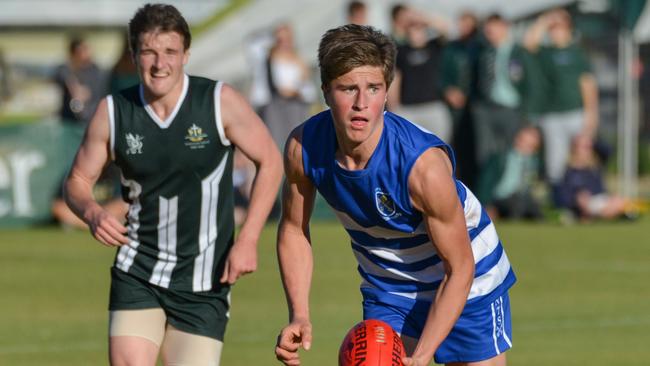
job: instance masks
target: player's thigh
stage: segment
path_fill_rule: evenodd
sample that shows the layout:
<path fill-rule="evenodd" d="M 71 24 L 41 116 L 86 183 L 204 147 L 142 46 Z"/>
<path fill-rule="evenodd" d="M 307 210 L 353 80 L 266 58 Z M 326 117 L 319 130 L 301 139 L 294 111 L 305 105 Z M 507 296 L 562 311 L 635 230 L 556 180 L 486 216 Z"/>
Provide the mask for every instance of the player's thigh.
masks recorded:
<path fill-rule="evenodd" d="M 111 311 L 109 325 L 109 354 L 111 365 L 115 366 L 126 365 L 155 365 L 158 355 L 159 350 L 165 335 L 166 317 L 162 309 L 156 307 L 155 309 L 125 310 Z"/>
<path fill-rule="evenodd" d="M 219 366 L 223 343 L 213 338 L 189 333 L 181 331 L 169 325 L 167 329 L 161 352 L 163 360 L 165 366 Z"/>

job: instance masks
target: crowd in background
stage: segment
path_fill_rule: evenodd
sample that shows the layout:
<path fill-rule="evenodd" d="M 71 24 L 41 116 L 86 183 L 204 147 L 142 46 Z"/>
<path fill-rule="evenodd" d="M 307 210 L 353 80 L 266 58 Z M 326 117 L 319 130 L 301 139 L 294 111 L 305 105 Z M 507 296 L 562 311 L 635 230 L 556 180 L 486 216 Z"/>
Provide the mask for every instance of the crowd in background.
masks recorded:
<path fill-rule="evenodd" d="M 582 219 L 629 217 L 635 213 L 631 204 L 622 198 L 608 192 L 605 186 L 603 168 L 610 150 L 599 137 L 598 87 L 588 57 L 576 38 L 571 15 L 565 9 L 554 9 L 541 14 L 523 34 L 515 34 L 511 22 L 496 12 L 481 19 L 471 11 L 464 11 L 454 21 L 399 3 L 386 10 L 391 20 L 390 34 L 398 48 L 395 79 L 389 90 L 387 109 L 429 130 L 450 144 L 455 150 L 456 174 L 488 208 L 493 218 L 544 219 L 545 208 L 554 208 L 571 218 Z M 295 46 L 292 24 L 284 22 L 271 29 L 261 29 L 247 38 L 246 47 L 251 69 L 249 96 L 251 103 L 267 125 L 277 145 L 282 148 L 290 131 L 305 120 L 315 108 L 323 108 L 311 66 L 301 58 Z M 62 91 L 60 117 L 64 121 L 86 125 L 102 95 L 137 83 L 137 78 L 127 45 L 110 73 L 105 74 L 94 64 L 89 48 L 83 39 L 76 38 L 70 41 L 69 61 L 57 69 L 54 80 Z M 240 153 L 235 154 L 236 222 L 243 222 L 255 167 Z M 346 7 L 347 22 L 368 25 L 368 2 L 350 1 Z M 107 205 L 119 197 L 119 190 L 110 188 L 119 186 L 119 173 L 109 168 L 104 178 L 108 182 Z M 58 220 L 73 225 L 81 225 L 57 198 L 52 209 Z"/>

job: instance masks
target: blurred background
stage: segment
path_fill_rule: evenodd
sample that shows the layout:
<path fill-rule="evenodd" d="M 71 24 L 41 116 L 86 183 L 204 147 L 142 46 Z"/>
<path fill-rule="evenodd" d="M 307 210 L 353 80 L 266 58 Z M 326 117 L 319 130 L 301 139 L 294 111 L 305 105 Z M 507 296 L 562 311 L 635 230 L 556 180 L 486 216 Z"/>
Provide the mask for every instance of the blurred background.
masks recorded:
<path fill-rule="evenodd" d="M 603 175 L 604 191 L 625 201 L 626 208 L 617 210 L 622 214 L 642 211 L 649 194 L 650 154 L 650 114 L 645 108 L 650 97 L 650 14 L 644 1 L 618 1 L 596 0 L 570 1 L 541 0 L 527 1 L 392 1 L 352 2 L 344 0 L 317 1 L 190 0 L 170 2 L 178 7 L 192 26 L 193 40 L 187 72 L 228 82 L 244 93 L 263 118 L 281 147 L 289 130 L 312 112 L 323 110 L 316 60 L 318 40 L 325 30 L 351 21 L 372 25 L 392 35 L 403 51 L 397 66 L 402 83 L 392 87 L 395 97 L 388 106 L 439 134 L 456 148 L 459 176 L 492 210 L 495 217 L 541 216 L 571 220 L 602 215 L 582 212 L 574 197 L 579 187 L 566 187 L 564 176 L 569 163 L 568 152 L 555 157 L 547 151 L 558 150 L 544 126 L 546 116 L 584 109 L 597 124 L 590 135 Z M 67 223 L 64 208 L 57 207 L 61 179 L 75 151 L 84 128 L 100 98 L 138 81 L 125 40 L 126 24 L 136 9 L 146 1 L 126 0 L 107 1 L 97 0 L 2 0 L 0 16 L 0 227 L 46 223 L 54 219 Z M 541 17 L 555 9 L 564 9 L 570 20 L 570 53 L 553 55 L 552 32 L 542 32 L 533 48 L 525 43 Z M 533 147 L 524 160 L 535 163 L 525 169 L 509 160 L 509 150 L 517 151 L 514 138 L 520 129 L 534 127 L 530 139 Z M 532 205 L 539 205 L 539 213 L 523 215 L 505 201 L 530 189 Z M 494 67 L 495 41 L 486 36 L 486 29 L 496 29 L 505 41 L 505 63 Z M 290 60 L 302 70 L 297 81 L 275 64 L 274 60 Z M 242 187 L 244 202 L 251 168 L 242 160 L 236 184 Z M 427 35 L 421 46 L 409 44 L 407 31 L 422 25 Z M 595 98 L 583 106 L 587 94 L 578 79 L 586 75 L 595 81 Z M 485 86 L 497 73 L 500 81 L 495 100 Z M 97 193 L 109 199 L 120 190 L 107 184 Z M 427 116 L 426 107 L 438 104 L 445 113 Z M 446 126 L 427 126 L 427 119 L 445 120 Z M 120 172 L 108 171 L 105 182 L 114 182 Z M 484 121 L 492 114 L 506 123 Z M 496 136 L 501 136 L 495 146 L 486 143 Z M 416 117 L 410 114 L 414 109 L 425 112 Z M 424 86 L 412 80 L 427 80 Z M 326 210 L 316 214 L 329 216 Z"/>
<path fill-rule="evenodd" d="M 648 206 L 650 190 L 650 13 L 645 0 L 520 1 L 420 0 L 403 1 L 293 0 L 172 0 L 191 25 L 193 39 L 187 73 L 225 81 L 247 96 L 281 148 L 290 130 L 311 114 L 326 109 L 322 98 L 316 57 L 319 39 L 326 30 L 347 23 L 370 24 L 391 35 L 398 46 L 397 78 L 390 91 L 388 108 L 433 131 L 455 147 L 458 177 L 476 193 L 494 218 L 520 280 L 512 295 L 516 346 L 509 357 L 515 365 L 579 365 L 647 365 L 650 318 L 642 304 L 650 301 L 647 283 L 650 254 Z M 61 200 L 61 183 L 99 99 L 139 82 L 125 41 L 126 23 L 144 0 L 0 0 L 0 251 L 0 365 L 104 364 L 108 273 L 114 253 L 96 244 Z M 322 200 L 318 197 L 313 234 L 316 256 L 314 322 L 322 344 L 307 356 L 308 365 L 333 365 L 339 341 L 360 316 L 352 255 L 340 256 L 349 241 Z M 228 334 L 233 345 L 224 348 L 224 365 L 273 364 L 272 346 L 285 318 L 284 300 L 274 257 L 274 222 L 270 222 L 260 242 L 260 272 L 236 287 L 232 324 Z M 244 220 L 254 167 L 240 154 L 235 158 L 236 220 Z M 119 171 L 109 165 L 95 188 L 95 196 L 121 216 Z"/>

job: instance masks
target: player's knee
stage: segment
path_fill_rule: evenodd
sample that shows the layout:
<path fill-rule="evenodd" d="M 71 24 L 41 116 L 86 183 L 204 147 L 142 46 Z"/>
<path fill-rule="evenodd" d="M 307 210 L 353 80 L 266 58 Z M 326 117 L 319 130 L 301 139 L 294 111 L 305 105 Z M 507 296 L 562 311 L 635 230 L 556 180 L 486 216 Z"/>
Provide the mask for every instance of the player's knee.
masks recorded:
<path fill-rule="evenodd" d="M 110 338 L 109 347 L 110 366 L 155 366 L 159 347 L 154 342 L 140 337 L 128 336 L 116 336 Z"/>

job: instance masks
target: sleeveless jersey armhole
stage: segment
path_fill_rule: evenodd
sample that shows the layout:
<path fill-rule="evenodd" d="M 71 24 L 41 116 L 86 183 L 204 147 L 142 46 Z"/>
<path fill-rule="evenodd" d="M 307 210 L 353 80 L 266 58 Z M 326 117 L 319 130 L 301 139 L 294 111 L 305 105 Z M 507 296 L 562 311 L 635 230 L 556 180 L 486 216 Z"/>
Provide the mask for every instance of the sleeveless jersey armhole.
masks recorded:
<path fill-rule="evenodd" d="M 107 102 L 109 126 L 109 142 L 110 156 L 111 160 L 115 161 L 115 151 L 114 153 L 115 145 L 115 117 L 114 104 L 112 95 L 108 95 L 106 98 Z"/>
<path fill-rule="evenodd" d="M 214 99 L 215 117 L 216 125 L 221 143 L 225 146 L 230 146 L 231 144 L 230 140 L 226 137 L 221 116 L 221 91 L 223 86 L 223 82 L 219 81 L 215 86 L 214 91 Z"/>

